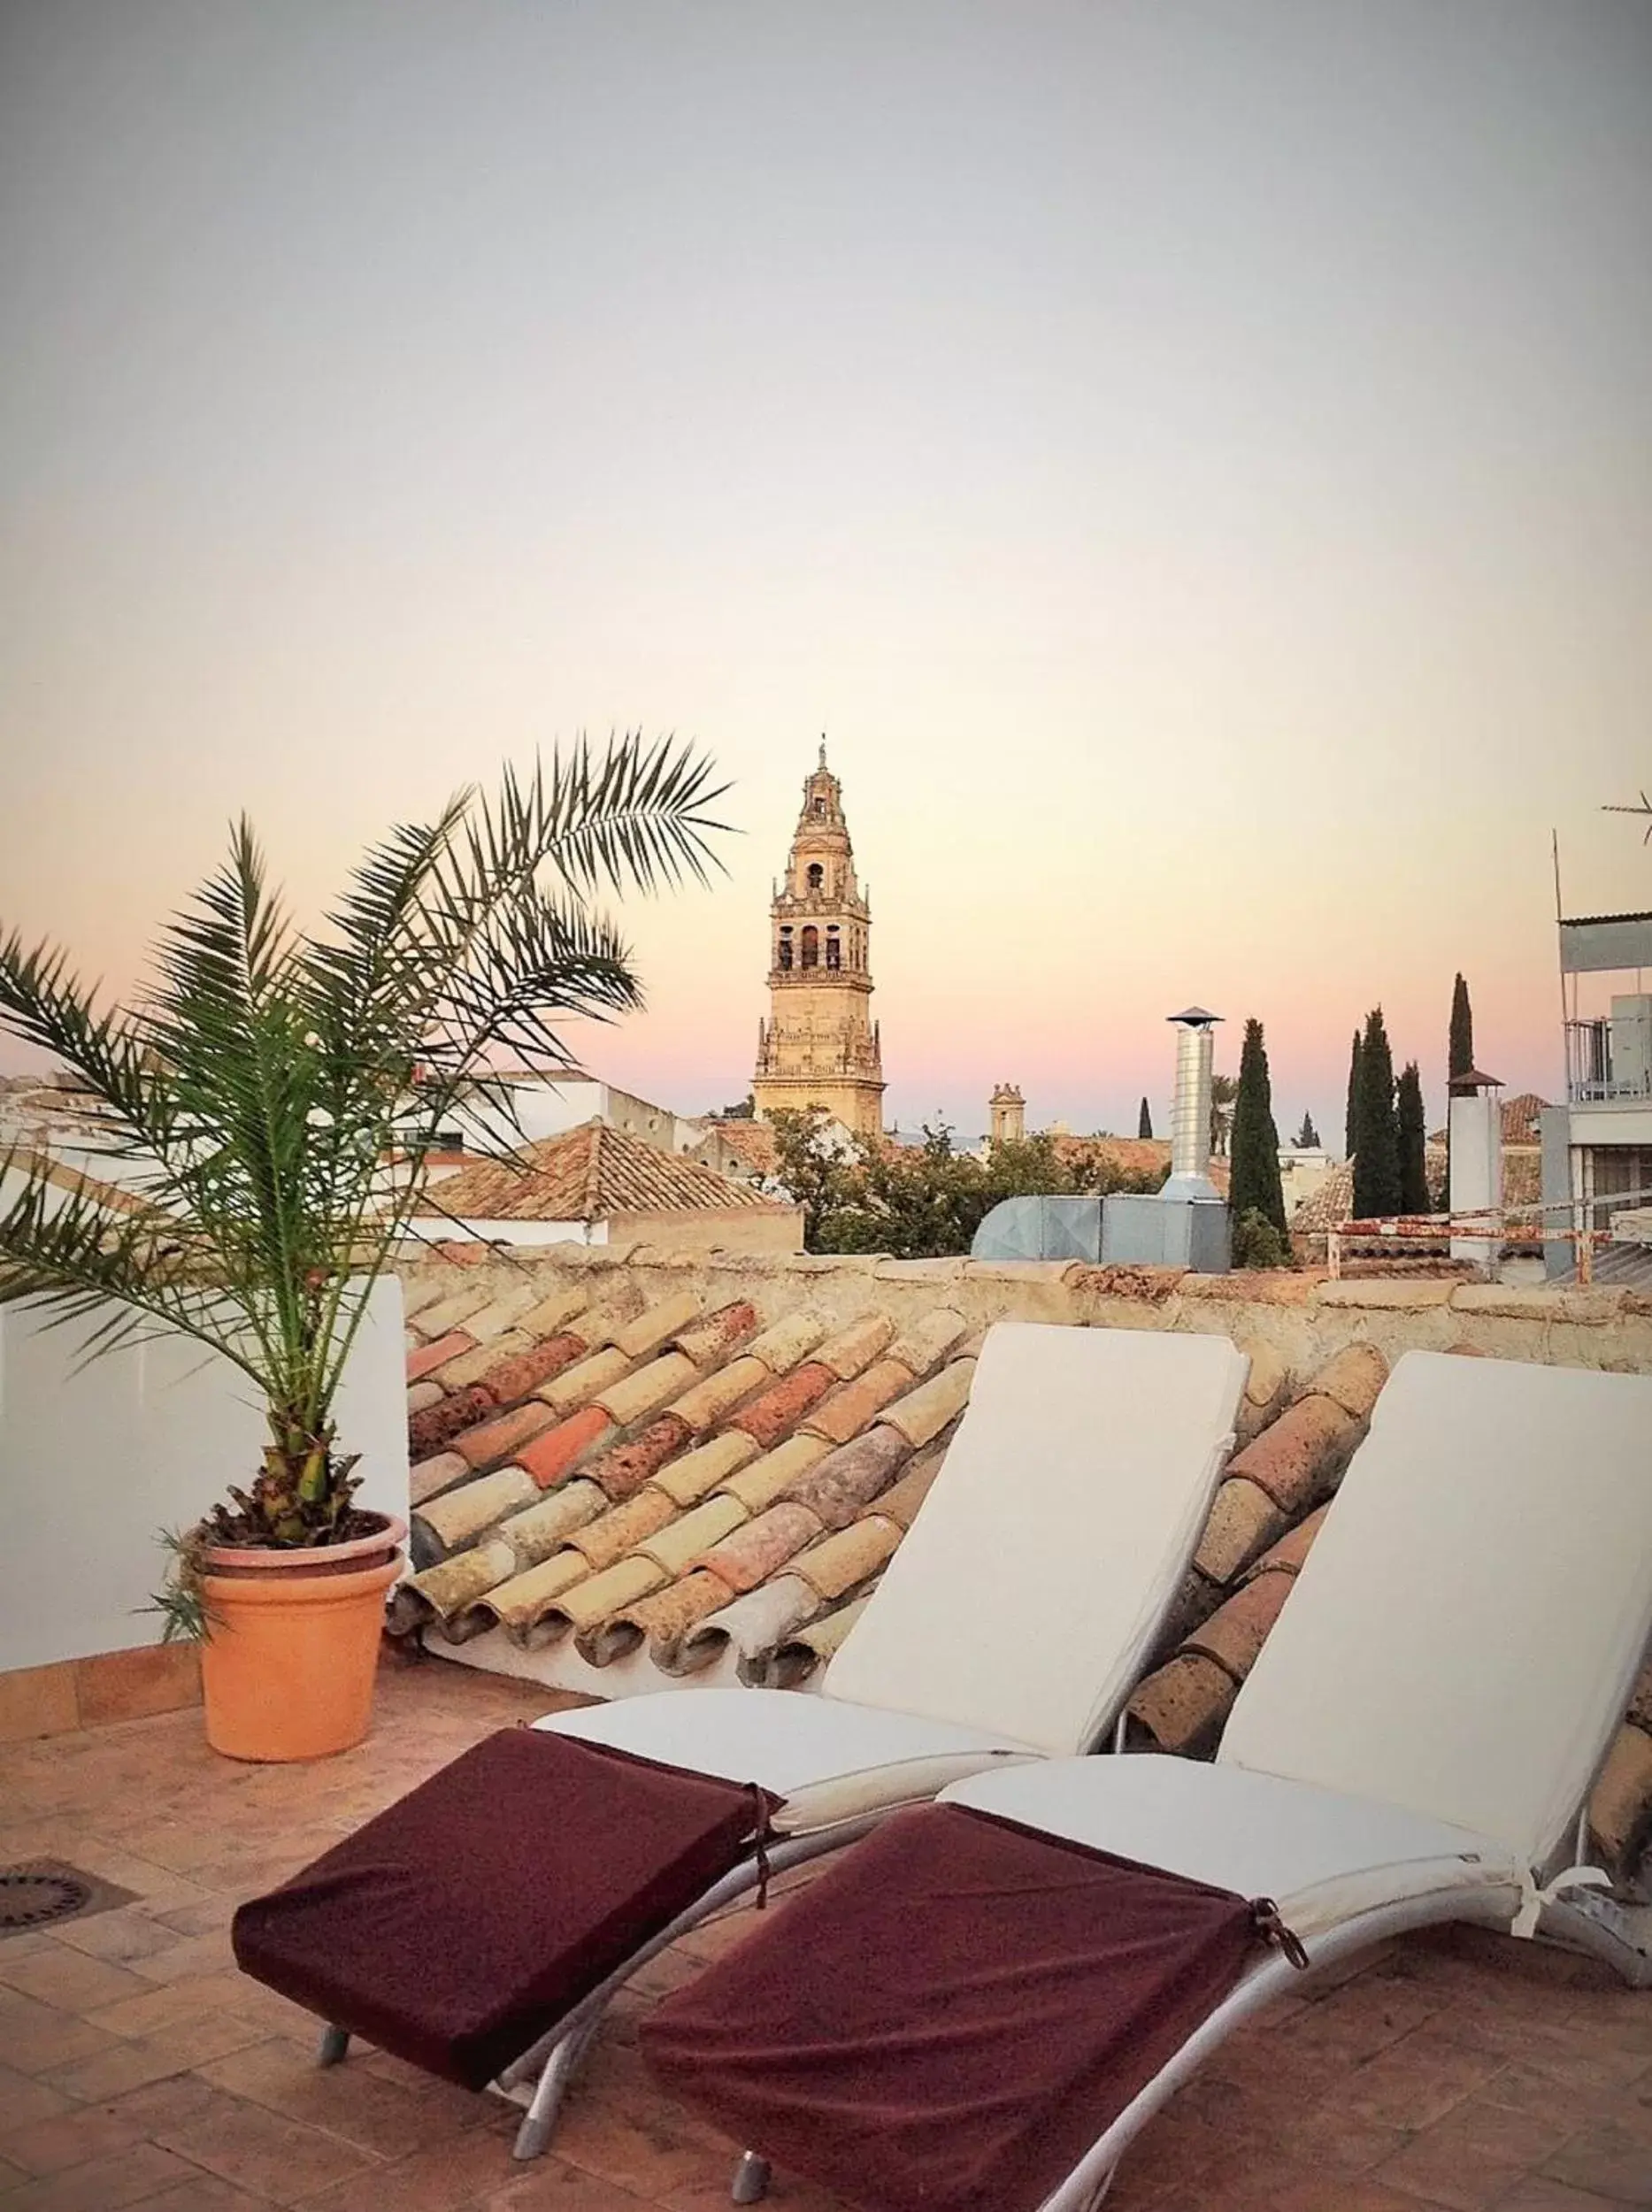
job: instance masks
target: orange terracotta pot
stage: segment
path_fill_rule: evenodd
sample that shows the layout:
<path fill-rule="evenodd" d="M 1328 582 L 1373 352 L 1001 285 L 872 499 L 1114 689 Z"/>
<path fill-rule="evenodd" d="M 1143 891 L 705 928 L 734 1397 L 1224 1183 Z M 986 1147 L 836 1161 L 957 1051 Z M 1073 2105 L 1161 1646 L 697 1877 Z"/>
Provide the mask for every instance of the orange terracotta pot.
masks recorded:
<path fill-rule="evenodd" d="M 383 1531 L 341 1546 L 278 1551 L 213 1547 L 207 1551 L 204 1589 L 213 1627 L 201 1652 L 208 1744 L 226 1756 L 262 1763 L 315 1759 L 347 1749 L 364 1739 L 369 1727 L 386 1594 L 399 1574 L 404 1523 L 386 1517 Z"/>

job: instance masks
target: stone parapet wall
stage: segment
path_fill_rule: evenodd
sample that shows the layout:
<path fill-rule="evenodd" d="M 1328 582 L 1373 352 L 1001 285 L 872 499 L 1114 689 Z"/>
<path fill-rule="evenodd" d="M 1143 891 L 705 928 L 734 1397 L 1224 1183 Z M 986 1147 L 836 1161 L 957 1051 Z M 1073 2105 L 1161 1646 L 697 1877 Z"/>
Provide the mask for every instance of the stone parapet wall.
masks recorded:
<path fill-rule="evenodd" d="M 1203 1276 L 1167 1269 L 1055 1262 L 899 1261 L 871 1256 L 818 1256 L 690 1251 L 643 1244 L 505 1252 L 490 1246 L 462 1245 L 408 1256 L 400 1271 L 411 1283 L 449 1274 L 456 1286 L 480 1268 L 504 1287 L 519 1283 L 524 1268 L 551 1285 L 574 1276 L 597 1296 L 641 1309 L 685 1289 L 711 1307 L 748 1297 L 765 1317 L 806 1302 L 825 1321 L 840 1325 L 874 1310 L 903 1323 L 944 1303 L 977 1329 L 1003 1319 L 1227 1333 L 1250 1356 L 1267 1386 L 1306 1379 L 1347 1345 L 1371 1344 L 1392 1364 L 1406 1349 L 1474 1350 L 1488 1356 L 1652 1373 L 1652 1295 L 1626 1289 L 1523 1287 L 1444 1280 L 1376 1279 L 1333 1281 L 1317 1271 Z"/>

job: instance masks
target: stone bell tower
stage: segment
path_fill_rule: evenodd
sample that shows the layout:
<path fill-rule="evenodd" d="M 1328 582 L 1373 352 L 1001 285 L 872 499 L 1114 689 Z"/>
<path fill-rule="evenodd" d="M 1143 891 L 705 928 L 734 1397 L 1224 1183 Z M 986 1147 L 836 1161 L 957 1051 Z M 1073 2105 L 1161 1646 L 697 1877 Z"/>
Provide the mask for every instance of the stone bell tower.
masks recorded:
<path fill-rule="evenodd" d="M 839 780 L 828 769 L 823 737 L 817 770 L 808 777 L 785 878 L 772 895 L 769 1019 L 761 1025 L 753 1091 L 757 1117 L 818 1105 L 859 1137 L 880 1134 L 883 1083 L 878 1029 L 870 1020 L 869 906 L 857 884 Z"/>

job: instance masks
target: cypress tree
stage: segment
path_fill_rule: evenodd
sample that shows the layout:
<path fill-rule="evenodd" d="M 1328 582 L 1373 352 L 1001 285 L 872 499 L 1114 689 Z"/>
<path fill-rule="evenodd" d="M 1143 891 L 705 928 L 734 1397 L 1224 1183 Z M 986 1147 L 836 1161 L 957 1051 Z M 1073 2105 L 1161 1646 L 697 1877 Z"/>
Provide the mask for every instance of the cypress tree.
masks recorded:
<path fill-rule="evenodd" d="M 1318 1149 L 1320 1145 L 1320 1140 L 1310 1111 L 1305 1111 L 1295 1141 L 1296 1148 L 1300 1149 Z"/>
<path fill-rule="evenodd" d="M 1353 1157 L 1357 1141 L 1357 1119 L 1362 1047 L 1361 1033 L 1357 1026 L 1353 1033 L 1345 1118 L 1345 1157 Z"/>
<path fill-rule="evenodd" d="M 1408 1214 L 1426 1214 L 1430 1210 L 1425 1150 L 1425 1110 L 1418 1063 L 1408 1062 L 1399 1079 L 1396 1094 L 1396 1115 L 1402 1210 Z"/>
<path fill-rule="evenodd" d="M 1355 1118 L 1353 1199 L 1355 1218 L 1368 1219 L 1392 1215 L 1402 1210 L 1401 1164 L 1391 1050 L 1380 1006 L 1371 1010 L 1361 1042 Z"/>
<path fill-rule="evenodd" d="M 1229 1204 L 1233 1219 L 1239 1222 L 1249 1210 L 1257 1212 L 1282 1233 L 1286 1229 L 1286 1218 L 1279 1159 L 1279 1141 L 1271 1104 L 1271 1084 L 1263 1025 L 1253 1018 L 1246 1023 L 1230 1141 L 1231 1170 Z"/>
<path fill-rule="evenodd" d="M 1144 1095 L 1140 1103 L 1138 1139 L 1151 1140 L 1154 1134 L 1149 1101 Z"/>
<path fill-rule="evenodd" d="M 1452 1081 L 1473 1068 L 1473 1024 L 1467 984 L 1462 973 L 1458 972 L 1455 977 L 1449 1027 L 1448 1077 Z"/>

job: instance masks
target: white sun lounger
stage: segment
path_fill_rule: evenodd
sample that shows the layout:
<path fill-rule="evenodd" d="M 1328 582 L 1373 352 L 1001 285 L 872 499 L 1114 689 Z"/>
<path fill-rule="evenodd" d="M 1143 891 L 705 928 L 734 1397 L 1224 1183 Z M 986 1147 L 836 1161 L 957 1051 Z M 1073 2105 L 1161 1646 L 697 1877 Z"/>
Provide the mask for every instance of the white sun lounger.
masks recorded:
<path fill-rule="evenodd" d="M 496 2085 L 528 2105 L 515 2147 L 523 2159 L 544 2148 L 572 2074 L 610 1999 L 642 1963 L 773 1872 L 857 1839 L 886 1815 L 982 1770 L 1094 1749 L 1113 1732 L 1187 1571 L 1230 1448 L 1249 1362 L 1226 1337 L 1001 1323 L 985 1339 L 965 1414 L 922 1509 L 816 1694 L 749 1689 L 665 1692 L 542 1719 L 536 1729 L 779 1796 L 767 1850 L 750 1848 L 684 1913 L 640 1938 L 627 1959 L 503 2071 Z M 322 2039 L 324 2063 L 343 2056 L 349 2032 L 334 2026 Z M 556 1882 L 555 1847 L 546 1851 L 545 1878 Z"/>
<path fill-rule="evenodd" d="M 1043 1762 L 952 1784 L 939 1800 L 1248 1899 L 1271 1898 L 1315 1965 L 1425 1924 L 1464 1920 L 1530 1935 L 1548 1898 L 1605 1876 L 1577 1866 L 1589 1788 L 1621 1717 L 1652 1631 L 1652 1379 L 1411 1352 L 1398 1363 L 1323 1529 L 1233 1711 L 1213 1766 L 1158 1755 Z M 1103 2194 L 1134 2134 L 1227 2034 L 1292 1981 L 1287 1959 L 1263 1953 L 1042 2201 L 1043 2212 L 1087 2212 Z M 736 2180 L 740 2201 L 759 2194 L 767 2168 L 754 2151 Z M 842 1910 L 857 1863 L 852 1854 L 830 1878 Z M 885 2054 L 892 2103 L 901 2103 L 898 2048 Z M 784 1943 L 785 1918 L 754 1941 Z M 692 2098 L 695 2085 L 673 2069 L 672 2085 Z"/>

